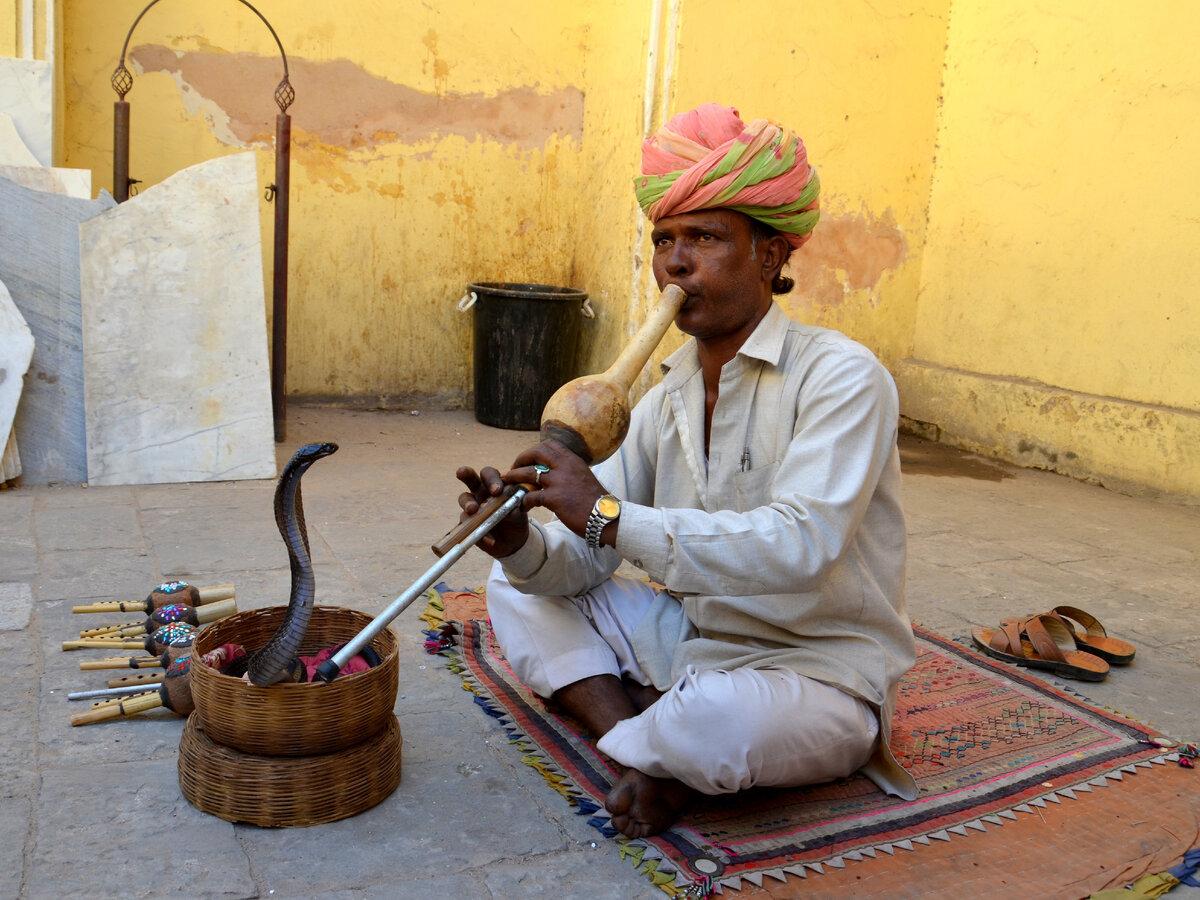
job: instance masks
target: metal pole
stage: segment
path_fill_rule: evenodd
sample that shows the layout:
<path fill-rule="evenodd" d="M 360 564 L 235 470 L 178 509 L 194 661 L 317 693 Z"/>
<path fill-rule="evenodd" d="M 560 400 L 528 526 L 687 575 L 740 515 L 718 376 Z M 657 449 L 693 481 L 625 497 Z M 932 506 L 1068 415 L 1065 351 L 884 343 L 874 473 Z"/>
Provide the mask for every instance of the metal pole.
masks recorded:
<path fill-rule="evenodd" d="M 128 102 L 122 99 L 114 102 L 114 148 L 113 171 L 113 197 L 119 203 L 128 200 L 130 183 L 129 174 L 130 107 Z"/>
<path fill-rule="evenodd" d="M 442 557 L 341 649 L 317 668 L 317 677 L 326 682 L 330 682 L 336 678 L 339 671 L 381 631 L 439 578 L 447 570 L 506 516 L 519 505 L 526 493 L 525 489 L 519 487 L 508 500 L 463 540 Z"/>
<path fill-rule="evenodd" d="M 277 116 L 275 186 L 272 341 L 271 390 L 275 440 L 282 443 L 286 434 L 286 373 L 289 202 L 291 117 L 284 111 Z"/>

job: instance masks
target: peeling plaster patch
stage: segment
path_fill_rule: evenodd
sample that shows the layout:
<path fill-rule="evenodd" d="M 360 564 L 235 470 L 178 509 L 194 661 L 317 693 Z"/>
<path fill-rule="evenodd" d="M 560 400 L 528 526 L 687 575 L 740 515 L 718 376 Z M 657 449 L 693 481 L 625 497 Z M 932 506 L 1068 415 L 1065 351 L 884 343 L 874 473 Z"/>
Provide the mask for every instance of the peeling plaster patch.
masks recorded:
<path fill-rule="evenodd" d="M 482 137 L 530 149 L 542 146 L 554 134 L 582 140 L 584 94 L 572 85 L 544 95 L 529 87 L 514 88 L 490 97 L 479 94 L 428 93 L 386 80 L 345 59 L 316 61 L 292 57 L 288 62 L 297 99 L 291 111 L 295 127 L 313 135 L 324 144 L 353 150 L 395 141 L 416 142 L 436 136 Z M 273 56 L 205 50 L 180 52 L 163 45 L 139 45 L 129 55 L 142 73 L 162 72 L 171 75 L 179 86 L 186 107 L 191 115 L 201 111 L 212 124 L 215 136 L 224 143 L 240 147 L 270 139 L 277 111 L 271 94 L 281 75 L 280 61 Z"/>
<path fill-rule="evenodd" d="M 832 307 L 840 305 L 853 291 L 872 290 L 877 287 L 885 272 L 896 269 L 906 257 L 907 248 L 905 238 L 889 210 L 881 219 L 859 214 L 822 215 L 810 241 L 792 255 L 787 272 L 796 280 L 796 296 L 813 306 Z"/>

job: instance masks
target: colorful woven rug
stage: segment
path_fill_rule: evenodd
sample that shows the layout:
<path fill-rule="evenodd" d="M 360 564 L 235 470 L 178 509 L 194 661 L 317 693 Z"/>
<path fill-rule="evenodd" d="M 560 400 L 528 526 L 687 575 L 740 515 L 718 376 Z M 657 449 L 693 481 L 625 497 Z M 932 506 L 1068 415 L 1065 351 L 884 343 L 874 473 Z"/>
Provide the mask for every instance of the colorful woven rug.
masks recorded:
<path fill-rule="evenodd" d="M 911 803 L 888 797 L 862 775 L 806 789 L 754 790 L 730 797 L 706 799 L 671 829 L 653 838 L 629 841 L 612 829 L 602 801 L 616 779 L 613 767 L 574 723 L 551 712 L 515 678 L 493 638 L 480 592 L 451 591 L 439 584 L 424 615 L 428 651 L 446 656 L 480 708 L 499 721 L 530 765 L 602 834 L 617 841 L 619 851 L 668 894 L 699 896 L 769 879 L 781 881 L 883 854 L 916 851 L 933 841 L 951 841 L 1001 826 L 1048 803 L 1060 804 L 1179 758 L 1149 741 L 1152 730 L 1099 708 L 931 632 L 917 628 L 918 661 L 901 682 L 890 746 L 917 780 L 921 795 Z"/>

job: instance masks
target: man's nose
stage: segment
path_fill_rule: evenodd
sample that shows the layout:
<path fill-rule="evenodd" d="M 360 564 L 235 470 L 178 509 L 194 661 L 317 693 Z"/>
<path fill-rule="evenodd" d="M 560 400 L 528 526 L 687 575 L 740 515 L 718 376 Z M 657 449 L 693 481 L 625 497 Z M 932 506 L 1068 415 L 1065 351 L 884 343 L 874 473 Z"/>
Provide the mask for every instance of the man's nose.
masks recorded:
<path fill-rule="evenodd" d="M 672 276 L 682 276 L 692 273 L 693 266 L 690 253 L 682 241 L 676 241 L 672 246 L 666 262 L 666 272 Z"/>

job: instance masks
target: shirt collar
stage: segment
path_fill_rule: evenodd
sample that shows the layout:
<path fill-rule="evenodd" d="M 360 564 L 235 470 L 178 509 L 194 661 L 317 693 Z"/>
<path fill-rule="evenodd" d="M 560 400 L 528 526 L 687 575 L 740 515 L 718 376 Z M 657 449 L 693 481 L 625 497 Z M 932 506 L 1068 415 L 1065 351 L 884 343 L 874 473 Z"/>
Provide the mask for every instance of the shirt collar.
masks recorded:
<path fill-rule="evenodd" d="M 772 302 L 766 314 L 738 351 L 737 355 L 761 360 L 774 366 L 778 365 L 782 356 L 784 345 L 791 321 L 777 303 Z M 695 339 L 691 339 L 670 355 L 660 365 L 667 391 L 676 389 L 689 379 L 700 367 Z"/>

